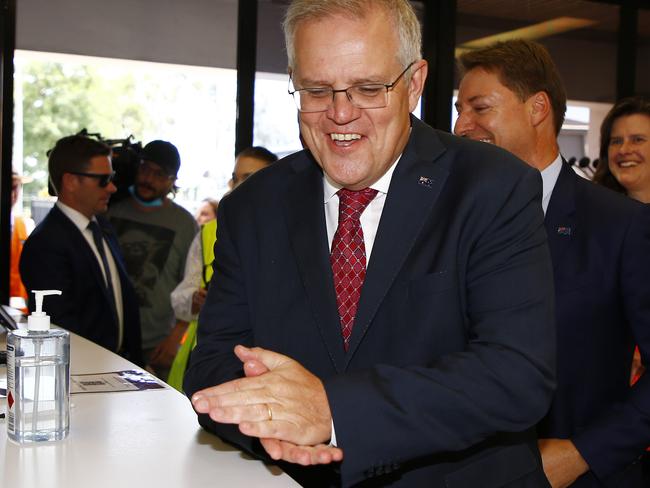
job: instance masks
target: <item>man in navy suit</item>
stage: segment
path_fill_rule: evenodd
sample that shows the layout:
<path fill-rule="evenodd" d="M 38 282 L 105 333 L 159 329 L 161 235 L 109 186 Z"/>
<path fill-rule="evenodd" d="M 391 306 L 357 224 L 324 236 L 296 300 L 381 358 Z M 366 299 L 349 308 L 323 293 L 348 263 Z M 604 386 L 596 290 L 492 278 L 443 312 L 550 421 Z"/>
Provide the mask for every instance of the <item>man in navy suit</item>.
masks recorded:
<path fill-rule="evenodd" d="M 420 58 L 420 26 L 408 0 L 361 1 L 303 0 L 290 4 L 285 23 L 293 96 L 298 106 L 301 135 L 307 148 L 254 175 L 220 203 L 214 278 L 199 320 L 198 339 L 184 383 L 203 426 L 246 451 L 284 462 L 283 468 L 306 486 L 522 486 L 546 486 L 533 428 L 548 408 L 554 385 L 554 349 L 551 263 L 543 227 L 540 175 L 503 150 L 435 131 L 409 114 L 415 109 L 427 75 L 427 63 Z"/>
<path fill-rule="evenodd" d="M 630 389 L 629 382 L 634 345 L 638 344 L 645 365 L 650 357 L 650 208 L 578 177 L 561 157 L 556 139 L 563 122 L 566 105 L 566 95 L 557 71 L 547 51 L 540 44 L 516 39 L 465 54 L 459 59 L 462 73 L 457 105 L 459 115 L 455 128 L 456 134 L 500 146 L 514 153 L 542 173 L 545 222 L 553 262 L 556 295 L 557 373 L 558 386 L 551 409 L 537 428 L 545 472 L 553 486 L 597 487 L 602 486 L 642 487 L 641 468 L 637 460 L 650 441 L 650 378 L 647 374 Z"/>
<path fill-rule="evenodd" d="M 105 213 L 111 194 L 115 192 L 110 148 L 101 142 L 79 135 L 59 139 L 49 156 L 48 167 L 51 181 L 57 193 L 58 201 L 25 242 L 20 262 L 20 270 L 23 281 L 29 290 L 46 289 L 57 289 L 63 292 L 61 296 L 53 296 L 48 300 L 47 311 L 55 324 L 80 335 L 139 364 L 142 362 L 138 308 L 136 296 L 126 274 L 119 249 L 108 222 L 99 215 Z M 29 308 L 34 309 L 34 297 L 30 295 Z"/>

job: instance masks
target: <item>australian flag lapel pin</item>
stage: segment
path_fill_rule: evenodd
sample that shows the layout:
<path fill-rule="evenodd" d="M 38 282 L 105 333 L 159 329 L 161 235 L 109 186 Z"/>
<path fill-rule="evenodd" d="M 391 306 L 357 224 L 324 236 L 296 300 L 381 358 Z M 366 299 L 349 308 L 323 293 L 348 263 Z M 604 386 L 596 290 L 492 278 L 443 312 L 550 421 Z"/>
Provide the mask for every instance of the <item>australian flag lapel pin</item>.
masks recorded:
<path fill-rule="evenodd" d="M 424 176 L 420 176 L 418 182 L 418 184 L 427 188 L 431 188 L 433 185 L 433 181 L 431 178 Z"/>
<path fill-rule="evenodd" d="M 559 226 L 557 229 L 557 234 L 559 235 L 570 236 L 572 231 L 571 227 L 563 226 Z"/>

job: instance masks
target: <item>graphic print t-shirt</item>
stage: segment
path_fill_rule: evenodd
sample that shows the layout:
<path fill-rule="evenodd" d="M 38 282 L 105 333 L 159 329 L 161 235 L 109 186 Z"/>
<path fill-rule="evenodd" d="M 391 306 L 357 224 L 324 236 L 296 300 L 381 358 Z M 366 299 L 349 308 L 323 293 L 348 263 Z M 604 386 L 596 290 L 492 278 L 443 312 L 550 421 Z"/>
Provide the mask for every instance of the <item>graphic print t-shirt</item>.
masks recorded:
<path fill-rule="evenodd" d="M 127 271 L 134 287 L 139 301 L 143 348 L 147 349 L 155 346 L 168 335 L 175 321 L 170 299 L 170 293 L 182 279 L 186 255 L 192 240 L 198 229 L 196 222 L 190 213 L 173 202 L 149 212 L 142 211 L 133 203 L 132 199 L 128 198 L 111 206 L 109 216 L 121 247 Z"/>

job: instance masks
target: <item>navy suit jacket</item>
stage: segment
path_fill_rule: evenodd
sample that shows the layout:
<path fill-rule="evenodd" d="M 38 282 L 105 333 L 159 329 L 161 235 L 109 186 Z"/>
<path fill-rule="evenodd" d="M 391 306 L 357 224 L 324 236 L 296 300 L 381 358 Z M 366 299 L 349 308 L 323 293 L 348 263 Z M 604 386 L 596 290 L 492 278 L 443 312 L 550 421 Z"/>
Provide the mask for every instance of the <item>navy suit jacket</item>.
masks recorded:
<path fill-rule="evenodd" d="M 501 149 L 438 132 L 413 118 L 411 136 L 393 175 L 369 262 L 348 353 L 344 351 L 330 265 L 324 209 L 322 172 L 307 151 L 294 154 L 255 175 L 220 203 L 214 277 L 199 320 L 198 339 L 185 379 L 186 394 L 242 376 L 242 365 L 231 352 L 237 343 L 264 347 L 292 357 L 323 380 L 331 408 L 338 444 L 344 450 L 344 461 L 333 469 L 282 466 L 306 486 L 343 485 L 454 487 L 483 486 L 546 486 L 532 429 L 548 409 L 554 385 L 554 351 L 552 271 L 543 223 L 540 174 Z M 201 425 L 251 453 L 260 452 L 257 442 L 240 434 L 235 426 L 214 424 L 206 415 L 199 415 Z"/>
<path fill-rule="evenodd" d="M 578 176 L 564 163 L 550 199 L 545 221 L 554 268 L 558 344 L 557 391 L 549 413 L 539 427 L 539 437 L 571 438 L 591 468 L 591 472 L 581 477 L 576 486 L 599 486 L 603 484 L 631 487 L 643 485 L 631 479 L 630 467 L 650 444 L 650 375 L 646 373 L 634 387 L 629 387 L 630 367 L 635 343 L 639 345 L 644 365 L 650 364 L 650 207 L 594 184 Z"/>
<path fill-rule="evenodd" d="M 56 289 L 63 291 L 61 296 L 48 296 L 45 300 L 44 309 L 50 316 L 53 323 L 90 340 L 112 351 L 117 353 L 118 331 L 117 320 L 105 285 L 105 281 L 97 258 L 76 225 L 55 205 L 42 222 L 38 225 L 25 242 L 20 262 L 21 277 L 28 290 Z M 139 313 L 136 295 L 127 276 L 117 242 L 107 220 L 97 217 L 117 267 L 122 291 L 124 331 L 121 354 L 136 364 L 142 364 Z M 34 296 L 30 294 L 29 309 L 34 310 Z"/>

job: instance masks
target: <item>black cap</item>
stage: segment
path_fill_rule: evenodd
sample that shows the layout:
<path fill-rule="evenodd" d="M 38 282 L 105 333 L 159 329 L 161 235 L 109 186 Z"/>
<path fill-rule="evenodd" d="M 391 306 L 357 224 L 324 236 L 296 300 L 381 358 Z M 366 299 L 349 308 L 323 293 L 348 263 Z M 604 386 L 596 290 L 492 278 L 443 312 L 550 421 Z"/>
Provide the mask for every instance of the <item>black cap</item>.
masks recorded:
<path fill-rule="evenodd" d="M 165 170 L 166 173 L 171 176 L 176 176 L 180 166 L 180 156 L 176 147 L 169 142 L 161 140 L 155 140 L 148 143 L 143 149 L 140 157 L 144 160 L 150 161 L 155 163 Z"/>

